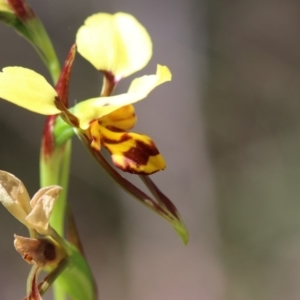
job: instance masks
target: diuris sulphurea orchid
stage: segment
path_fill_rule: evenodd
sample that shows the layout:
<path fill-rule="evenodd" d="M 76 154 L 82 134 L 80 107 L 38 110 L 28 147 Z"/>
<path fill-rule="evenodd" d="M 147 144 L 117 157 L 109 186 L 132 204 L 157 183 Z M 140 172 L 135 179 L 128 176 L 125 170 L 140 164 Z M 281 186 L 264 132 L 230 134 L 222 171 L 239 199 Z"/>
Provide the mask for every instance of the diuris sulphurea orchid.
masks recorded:
<path fill-rule="evenodd" d="M 154 201 L 116 173 L 110 167 L 99 153 L 104 147 L 108 150 L 115 166 L 123 171 L 144 176 L 165 169 L 165 162 L 152 139 L 147 135 L 135 133 L 129 131 L 136 123 L 136 117 L 133 104 L 146 98 L 150 92 L 160 85 L 171 80 L 171 72 L 167 66 L 157 65 L 156 73 L 135 78 L 131 83 L 127 92 L 117 95 L 113 94 L 114 88 L 121 79 L 128 76 L 141 69 L 148 63 L 152 55 L 152 44 L 151 39 L 145 28 L 131 15 L 124 13 L 109 14 L 99 13 L 87 18 L 83 26 L 79 28 L 76 37 L 76 44 L 71 47 L 55 88 L 41 75 L 30 69 L 19 67 L 6 67 L 0 74 L 0 97 L 19 106 L 37 113 L 50 116 L 56 115 L 62 117 L 50 119 L 48 129 L 53 128 L 54 147 L 59 145 L 59 140 L 65 142 L 75 132 L 94 157 L 119 184 L 148 207 L 171 222 L 186 244 L 188 237 L 186 229 L 175 206 L 161 192 L 157 193 L 157 188 L 147 176 L 143 180 L 158 202 Z M 81 101 L 72 107 L 68 108 L 68 92 L 70 75 L 75 57 L 76 50 L 99 71 L 103 73 L 103 84 L 100 96 Z M 47 132 L 43 139 L 45 143 Z M 47 152 L 47 147 L 42 148 Z"/>
<path fill-rule="evenodd" d="M 165 168 L 165 163 L 151 138 L 145 135 L 128 132 L 127 131 L 135 125 L 136 119 L 133 106 L 130 104 L 143 99 L 157 86 L 171 79 L 171 73 L 167 67 L 158 65 L 156 74 L 137 78 L 131 83 L 127 93 L 113 96 L 99 97 L 89 99 L 79 103 L 72 108 L 68 109 L 62 103 L 57 91 L 49 84 L 43 76 L 29 69 L 18 67 L 6 67 L 0 74 L 0 97 L 15 104 L 40 114 L 49 115 L 63 113 L 64 118 L 70 125 L 74 127 L 77 133 L 85 134 L 90 140 L 90 146 L 95 149 L 100 151 L 102 145 L 110 152 L 113 161 L 116 166 L 125 171 L 133 173 L 146 174 L 150 174 Z"/>
<path fill-rule="evenodd" d="M 0 0 L 0 21 L 12 27 L 34 47 L 47 68 L 52 78 L 53 86 L 43 76 L 32 70 L 18 66 L 7 67 L 0 71 L 0 98 L 36 113 L 47 115 L 42 137 L 40 161 L 40 184 L 42 188 L 30 199 L 23 183 L 13 175 L 4 171 L 0 171 L 0 201 L 10 213 L 29 229 L 30 237 L 15 236 L 14 246 L 26 262 L 33 265 L 27 281 L 27 300 L 40 300 L 45 291 L 53 284 L 53 296 L 55 300 L 97 300 L 97 290 L 91 270 L 86 259 L 70 206 L 67 200 L 68 181 L 70 177 L 71 138 L 75 133 L 95 160 L 107 173 L 117 183 L 141 203 L 171 223 L 185 245 L 188 241 L 188 232 L 177 209 L 152 181 L 148 175 L 164 169 L 166 163 L 151 138 L 146 135 L 131 132 L 137 121 L 133 104 L 144 99 L 158 86 L 171 80 L 171 73 L 168 67 L 158 64 L 155 74 L 142 76 L 134 79 L 126 92 L 117 95 L 113 92 L 117 84 L 123 79 L 144 68 L 152 57 L 152 41 L 145 27 L 132 15 L 120 12 L 115 14 L 97 13 L 87 18 L 76 34 L 76 42 L 70 49 L 62 69 L 50 39 L 42 23 L 26 0 Z M 99 88 L 100 96 L 80 101 L 70 108 L 69 101 L 69 82 L 76 51 L 84 58 L 99 72 L 103 74 L 103 86 Z M 122 175 L 102 154 L 103 147 L 110 153 L 113 164 L 120 170 L 138 175 L 152 196 L 145 193 Z M 41 270 L 47 271 L 47 275 L 39 284 L 37 279 Z"/>

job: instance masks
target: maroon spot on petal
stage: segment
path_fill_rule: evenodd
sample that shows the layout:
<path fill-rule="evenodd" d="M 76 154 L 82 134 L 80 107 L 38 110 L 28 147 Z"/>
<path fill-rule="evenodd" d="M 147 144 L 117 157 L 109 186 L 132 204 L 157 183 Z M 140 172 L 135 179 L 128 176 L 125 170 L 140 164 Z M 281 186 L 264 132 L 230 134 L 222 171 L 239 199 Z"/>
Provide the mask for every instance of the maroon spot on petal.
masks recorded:
<path fill-rule="evenodd" d="M 107 128 L 107 129 L 114 132 L 122 132 L 125 130 L 121 129 L 120 129 L 114 126 L 109 125 L 105 127 Z"/>
<path fill-rule="evenodd" d="M 123 153 L 126 158 L 136 163 L 136 165 L 146 165 L 150 156 L 155 156 L 159 154 L 159 152 L 154 143 L 151 140 L 150 144 L 147 144 L 141 141 L 135 140 L 136 146 L 131 148 L 127 151 Z"/>
<path fill-rule="evenodd" d="M 149 175 L 150 173 L 139 170 L 135 170 L 132 164 L 133 164 L 137 167 L 147 165 L 149 157 L 158 155 L 159 151 L 153 141 L 149 141 L 149 144 L 139 140 L 134 140 L 135 145 L 128 150 L 122 153 L 123 158 L 123 162 L 121 165 L 115 162 L 114 163 L 116 166 L 126 172 L 136 174 L 136 173 L 140 174 Z M 114 152 L 109 149 L 109 144 L 120 144 L 129 140 L 134 139 L 125 131 L 118 140 L 112 140 L 104 136 L 100 137 L 104 147 L 108 150 L 111 155 L 114 155 Z M 154 171 L 154 173 L 158 171 Z"/>
<path fill-rule="evenodd" d="M 144 165 L 144 166 L 148 164 L 149 157 L 158 155 L 159 153 L 155 145 L 151 140 L 151 144 L 145 144 L 144 142 L 138 141 L 134 141 L 136 142 L 136 146 L 131 148 L 127 151 L 123 153 L 124 157 L 123 158 L 123 164 L 119 165 L 120 164 L 115 163 L 116 166 L 126 172 L 128 172 L 134 174 L 140 174 L 149 175 L 150 173 L 139 170 L 136 170 L 132 167 L 132 163 L 133 164 L 137 167 Z M 158 170 L 155 171 L 151 173 L 153 173 L 157 172 Z"/>
<path fill-rule="evenodd" d="M 124 134 L 117 140 L 110 139 L 105 136 L 103 136 L 102 135 L 101 140 L 103 143 L 112 144 L 118 144 L 126 141 L 132 139 L 132 137 L 129 137 L 131 136 L 127 134 L 129 133 L 124 132 Z"/>

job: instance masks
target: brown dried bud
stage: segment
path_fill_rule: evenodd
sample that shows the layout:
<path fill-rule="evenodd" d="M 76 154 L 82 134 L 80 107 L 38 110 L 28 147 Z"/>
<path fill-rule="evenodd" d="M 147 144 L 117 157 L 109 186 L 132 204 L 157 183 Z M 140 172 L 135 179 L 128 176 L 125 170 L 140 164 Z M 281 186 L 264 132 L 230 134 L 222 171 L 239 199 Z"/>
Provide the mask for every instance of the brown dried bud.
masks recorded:
<path fill-rule="evenodd" d="M 14 243 L 15 249 L 20 253 L 24 260 L 30 264 L 34 264 L 42 268 L 46 266 L 54 264 L 58 264 L 66 255 L 65 251 L 54 241 L 50 238 L 42 238 L 36 239 L 28 238 L 16 235 L 14 235 L 15 238 Z"/>
<path fill-rule="evenodd" d="M 36 230 L 39 234 L 46 235 L 51 235 L 52 232 L 49 223 L 54 204 L 62 189 L 61 187 L 55 185 L 42 188 L 35 194 L 31 201 L 25 187 L 21 181 L 13 175 L 7 172 L 0 170 L 0 201 L 9 212 L 16 218 L 30 229 Z"/>

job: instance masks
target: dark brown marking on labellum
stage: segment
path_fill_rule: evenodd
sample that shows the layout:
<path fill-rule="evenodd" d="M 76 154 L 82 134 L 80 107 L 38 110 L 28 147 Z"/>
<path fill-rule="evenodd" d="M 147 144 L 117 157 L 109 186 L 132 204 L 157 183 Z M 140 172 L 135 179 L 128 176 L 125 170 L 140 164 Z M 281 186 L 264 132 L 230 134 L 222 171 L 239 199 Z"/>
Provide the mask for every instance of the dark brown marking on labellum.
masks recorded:
<path fill-rule="evenodd" d="M 133 138 L 127 133 L 125 131 L 124 134 L 120 136 L 121 137 L 117 140 L 110 139 L 105 136 L 102 136 L 101 139 L 103 143 L 112 144 L 118 144 L 129 140 Z"/>
<path fill-rule="evenodd" d="M 136 142 L 136 146 L 131 148 L 127 151 L 123 153 L 124 157 L 123 158 L 123 164 L 121 165 L 117 163 L 114 162 L 116 166 L 126 172 L 134 174 L 139 174 L 148 175 L 156 172 L 158 171 L 155 171 L 151 173 L 142 171 L 143 170 L 135 170 L 132 166 L 133 163 L 136 167 L 138 167 L 143 165 L 146 166 L 150 156 L 155 156 L 159 154 L 159 152 L 156 147 L 154 143 L 151 141 L 150 145 L 140 141 L 134 141 Z"/>
<path fill-rule="evenodd" d="M 120 129 L 114 126 L 110 125 L 106 126 L 107 129 L 114 132 L 117 132 L 120 133 L 125 131 L 122 129 Z"/>
<path fill-rule="evenodd" d="M 147 144 L 141 141 L 135 140 L 136 146 L 131 148 L 127 151 L 122 154 L 128 159 L 136 163 L 136 165 L 146 165 L 150 156 L 155 156 L 159 154 L 159 152 L 152 140 L 150 144 Z"/>

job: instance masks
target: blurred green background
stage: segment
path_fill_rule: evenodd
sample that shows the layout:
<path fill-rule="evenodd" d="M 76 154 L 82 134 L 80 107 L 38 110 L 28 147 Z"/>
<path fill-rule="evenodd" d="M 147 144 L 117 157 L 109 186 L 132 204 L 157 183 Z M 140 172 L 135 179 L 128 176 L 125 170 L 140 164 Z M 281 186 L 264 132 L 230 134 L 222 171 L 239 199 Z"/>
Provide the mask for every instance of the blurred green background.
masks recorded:
<path fill-rule="evenodd" d="M 138 121 L 135 131 L 146 133 L 153 138 L 167 161 L 167 169 L 153 176 L 154 180 L 178 207 L 190 232 L 190 244 L 184 247 L 169 225 L 123 192 L 94 162 L 79 142 L 74 138 L 70 199 L 88 258 L 98 283 L 100 299 L 121 300 L 297 300 L 300 293 L 300 142 L 300 84 L 300 58 L 299 54 L 300 2 L 293 0 L 247 0 L 235 1 L 159 0 L 63 1 L 32 0 L 30 3 L 43 20 L 62 61 L 73 43 L 77 29 L 88 15 L 100 11 L 111 12 L 123 11 L 133 14 L 148 30 L 154 43 L 154 55 L 149 65 L 135 76 L 154 73 L 157 62 L 169 66 L 173 74 L 173 82 L 160 86 L 145 100 L 136 105 Z M 38 167 L 39 150 L 44 118 L 0 100 L 0 168 L 10 172 L 21 178 L 32 195 L 39 187 Z M 0 207 L 0 300 L 22 299 L 25 293 L 25 281 L 30 268 L 13 249 L 13 233 L 27 235 L 26 229 Z M 28 67 L 48 76 L 44 67 L 30 46 L 10 29 L 2 25 L 0 29 L 1 46 L 0 67 L 18 65 Z M 78 54 L 71 80 L 70 103 L 98 95 L 102 77 Z M 125 91 L 134 75 L 120 84 L 116 92 Z M 139 184 L 135 176 L 127 175 L 130 179 Z"/>

